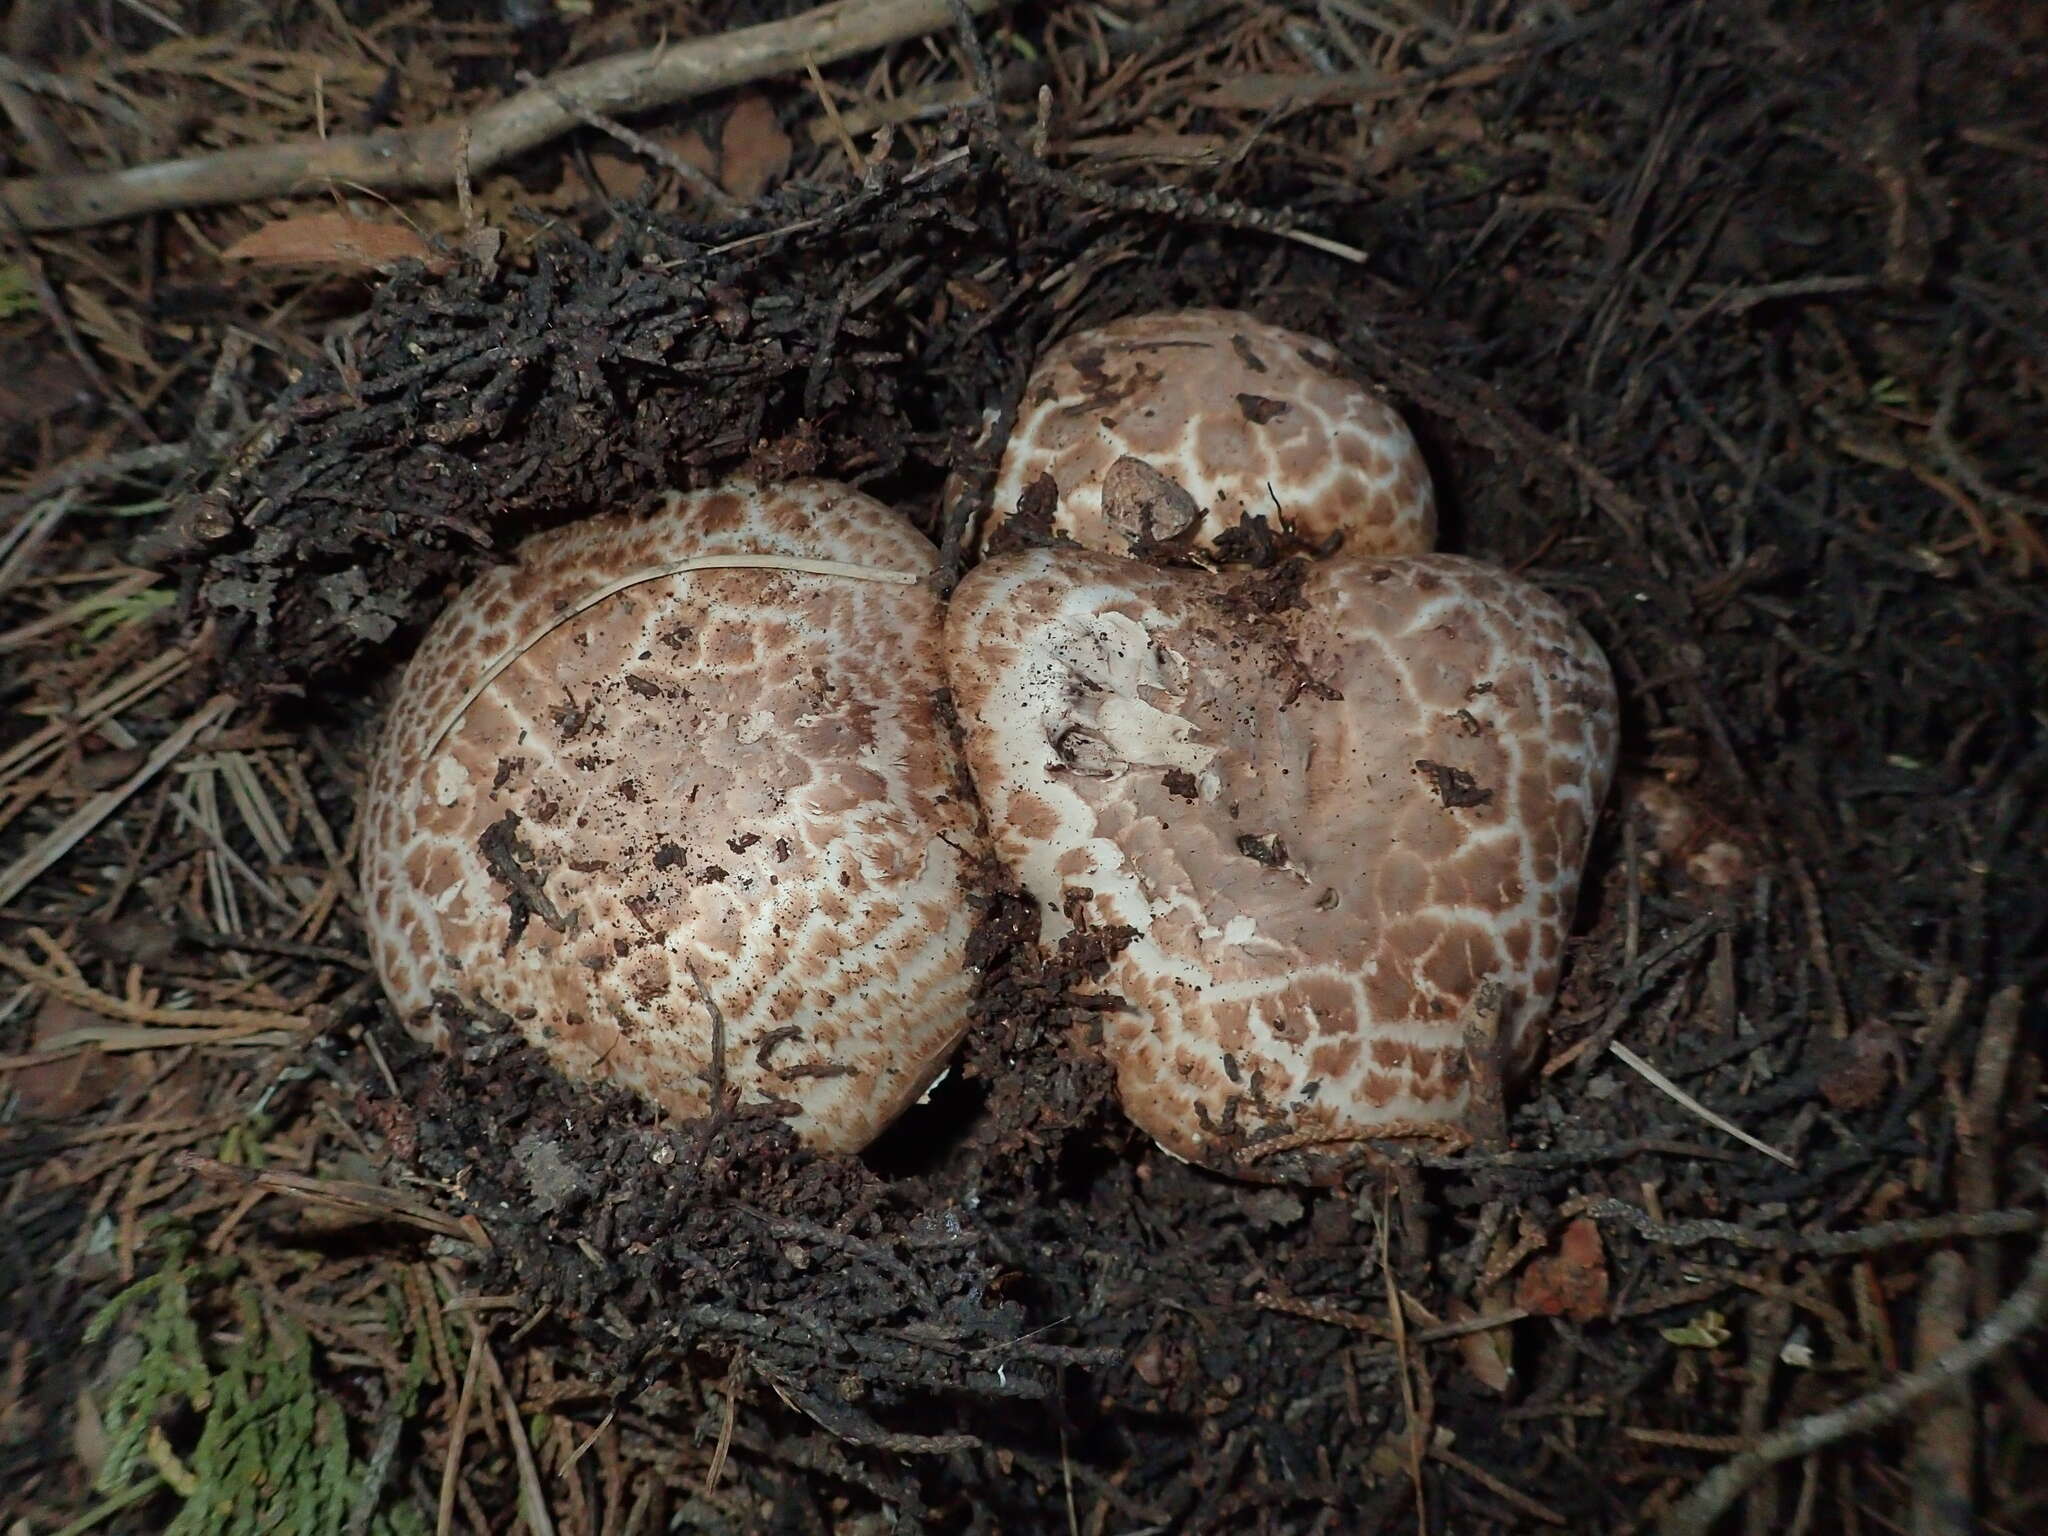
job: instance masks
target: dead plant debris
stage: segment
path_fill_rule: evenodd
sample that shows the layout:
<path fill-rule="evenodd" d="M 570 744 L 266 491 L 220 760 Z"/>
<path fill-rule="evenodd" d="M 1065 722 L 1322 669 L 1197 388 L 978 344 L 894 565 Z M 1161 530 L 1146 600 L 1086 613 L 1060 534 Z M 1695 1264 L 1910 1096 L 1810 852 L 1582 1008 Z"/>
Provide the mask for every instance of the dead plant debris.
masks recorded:
<path fill-rule="evenodd" d="M 1880 7 L 1852 27 L 1817 3 L 1111 0 L 985 8 L 971 49 L 949 4 L 872 6 L 860 44 L 740 57 L 739 28 L 814 41 L 832 20 L 781 3 L 340 5 L 277 8 L 216 34 L 217 7 L 17 3 L 0 24 L 0 205 L 12 209 L 0 281 L 0 1524 L 12 1531 L 302 1530 L 1332 1532 L 2028 1530 L 2042 1523 L 2043 1009 L 2048 970 L 2048 278 L 2048 37 L 2024 6 Z M 1605 815 L 1547 1061 L 1472 1147 L 1391 1146 L 1347 1189 L 1255 1188 L 1176 1165 L 1127 1127 L 1093 1043 L 1107 1000 L 1080 987 L 1130 935 L 1080 931 L 1042 955 L 1035 910 L 993 870 L 981 884 L 979 1023 L 931 1104 L 860 1160 L 817 1157 L 746 1105 L 676 1126 L 615 1095 L 571 1091 L 482 1019 L 433 1057 L 394 1030 L 364 963 L 349 848 L 364 745 L 386 680 L 446 591 L 536 527 L 751 469 L 848 478 L 902 507 L 958 556 L 1031 358 L 1073 327 L 1183 303 L 1239 306 L 1328 338 L 1400 402 L 1435 460 L 1453 546 L 1527 570 L 1574 607 L 1613 655 L 1629 712 L 1625 785 Z M 433 146 L 440 158 L 362 180 L 265 180 L 295 140 L 342 169 L 378 142 Z M 725 60 L 711 86 L 619 93 L 632 57 Z M 1244 536 L 1282 598 L 1292 549 L 1263 527 Z"/>

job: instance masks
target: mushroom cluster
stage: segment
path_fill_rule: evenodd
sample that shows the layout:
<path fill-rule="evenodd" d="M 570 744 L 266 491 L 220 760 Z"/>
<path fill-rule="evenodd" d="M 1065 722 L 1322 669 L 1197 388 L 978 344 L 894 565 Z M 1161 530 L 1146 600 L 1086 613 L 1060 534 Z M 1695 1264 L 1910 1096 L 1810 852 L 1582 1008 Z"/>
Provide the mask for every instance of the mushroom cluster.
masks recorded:
<path fill-rule="evenodd" d="M 1496 1071 L 1525 1067 L 1539 1048 L 1594 821 L 1612 774 L 1617 724 L 1613 680 L 1598 647 L 1552 598 L 1504 570 L 1434 550 L 1435 497 L 1415 439 L 1385 400 L 1346 377 L 1333 349 L 1238 314 L 1197 311 L 1135 318 L 1069 338 L 1044 356 L 1027 386 L 983 539 L 1016 520 L 943 607 L 924 582 L 937 556 L 901 516 L 854 491 L 816 481 L 676 496 L 654 519 L 599 518 L 536 537 L 451 603 L 410 665 L 374 760 L 363 824 L 363 881 L 376 966 L 399 1012 L 422 1037 L 446 1043 L 449 998 L 523 1033 L 567 1075 L 623 1083 L 676 1117 L 705 1113 L 717 1092 L 774 1103 L 813 1146 L 857 1150 L 930 1085 L 965 1029 L 971 992 L 963 879 L 988 847 L 1043 906 L 1049 940 L 1080 924 L 1129 936 L 1098 985 L 1114 997 L 1102 1040 L 1131 1119 L 1174 1156 L 1246 1177 L 1319 1179 L 1351 1163 L 1366 1138 L 1456 1131 L 1471 1102 L 1475 1039 Z M 1281 547 L 1317 551 L 1271 571 L 1229 567 Z M 961 744 L 940 716 L 950 686 Z"/>
<path fill-rule="evenodd" d="M 1327 560 L 1307 574 L 1296 607 L 1250 613 L 1238 593 L 1202 577 L 1086 552 L 1042 550 L 987 561 L 956 591 L 948 621 L 949 658 L 973 773 L 999 854 L 1046 907 L 1055 935 L 1067 922 L 1133 930 L 1105 982 L 1128 1006 L 1107 1016 L 1106 1041 L 1128 1115 L 1173 1154 L 1217 1168 L 1309 1176 L 1367 1134 L 1394 1137 L 1458 1124 L 1469 1096 L 1465 1038 L 1488 987 L 1500 996 L 1491 1039 L 1512 1071 L 1531 1057 L 1557 980 L 1562 944 L 1613 741 L 1611 688 L 1599 656 L 1556 603 L 1494 568 L 1452 555 Z"/>
<path fill-rule="evenodd" d="M 1000 476 L 997 512 L 1028 510 L 1077 543 L 985 558 L 952 595 L 946 649 L 972 773 L 996 852 L 1043 905 L 1052 937 L 1077 922 L 1131 934 L 1102 983 L 1124 1003 L 1105 1017 L 1104 1042 L 1127 1114 L 1171 1154 L 1217 1169 L 1260 1178 L 1319 1178 L 1355 1159 L 1365 1138 L 1458 1131 L 1472 1098 L 1474 1068 L 1512 1075 L 1536 1055 L 1596 815 L 1612 775 L 1618 717 L 1611 673 L 1596 644 L 1550 596 L 1504 571 L 1433 549 L 1435 504 L 1418 448 L 1392 408 L 1344 376 L 1331 349 L 1237 314 L 1206 311 L 1138 318 L 1073 337 L 1048 353 L 1029 381 Z M 1205 570 L 1256 517 L 1281 523 L 1297 545 L 1341 547 L 1287 583 Z"/>

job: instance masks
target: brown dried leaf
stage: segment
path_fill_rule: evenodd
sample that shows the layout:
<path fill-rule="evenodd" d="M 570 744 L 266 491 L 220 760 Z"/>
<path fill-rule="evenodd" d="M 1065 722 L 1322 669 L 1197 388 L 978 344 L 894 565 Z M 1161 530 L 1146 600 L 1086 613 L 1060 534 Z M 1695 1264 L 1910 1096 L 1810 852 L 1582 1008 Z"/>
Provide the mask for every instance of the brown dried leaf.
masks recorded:
<path fill-rule="evenodd" d="M 1538 1315 L 1563 1315 L 1585 1324 L 1606 1315 L 1610 1282 L 1604 1260 L 1604 1249 L 1596 1222 L 1583 1216 L 1571 1222 L 1562 1234 L 1556 1254 L 1537 1258 L 1526 1268 L 1517 1287 L 1516 1304 Z"/>
<path fill-rule="evenodd" d="M 765 97 L 751 93 L 739 99 L 727 117 L 721 134 L 720 182 L 727 192 L 744 203 L 756 200 L 788 169 L 793 151 L 792 141 L 779 125 L 773 109 Z"/>
<path fill-rule="evenodd" d="M 688 128 L 676 133 L 656 136 L 656 142 L 677 158 L 709 176 L 716 176 L 718 157 L 702 134 L 696 128 Z"/>
<path fill-rule="evenodd" d="M 125 1079 L 122 1064 L 97 1049 L 68 1050 L 48 1060 L 29 1059 L 13 1069 L 7 1079 L 25 1119 L 66 1120 L 100 1104 Z M 40 1004 L 33 1027 L 32 1051 L 64 1047 L 68 1037 L 108 1026 L 109 1020 L 61 997 L 49 996 Z"/>
<path fill-rule="evenodd" d="M 1455 1342 L 1466 1367 L 1481 1384 L 1497 1394 L 1506 1395 L 1512 1386 L 1515 1374 L 1511 1359 L 1512 1351 L 1511 1324 L 1458 1336 Z M 1460 1324 L 1469 1322 L 1481 1315 L 1470 1304 L 1453 1298 L 1446 1308 L 1449 1322 Z"/>
<path fill-rule="evenodd" d="M 434 255 L 420 235 L 406 225 L 375 223 L 336 212 L 291 216 L 262 226 L 224 250 L 223 259 L 267 267 L 313 267 L 349 272 L 383 271 L 411 258 L 433 265 Z"/>
<path fill-rule="evenodd" d="M 598 191 L 608 198 L 623 199 L 638 195 L 649 174 L 649 164 L 638 159 L 593 150 L 589 157 L 591 168 L 596 178 Z"/>

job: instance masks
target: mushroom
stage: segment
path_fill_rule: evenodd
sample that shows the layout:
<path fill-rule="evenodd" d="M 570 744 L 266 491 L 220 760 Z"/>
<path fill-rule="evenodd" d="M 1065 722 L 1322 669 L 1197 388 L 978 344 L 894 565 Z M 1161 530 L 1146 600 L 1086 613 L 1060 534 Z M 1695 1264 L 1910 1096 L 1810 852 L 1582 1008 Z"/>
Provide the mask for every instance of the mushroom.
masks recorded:
<path fill-rule="evenodd" d="M 1077 925 L 1130 936 L 1100 984 L 1128 1006 L 1105 1016 L 1105 1043 L 1128 1115 L 1171 1154 L 1256 1178 L 1321 1178 L 1354 1159 L 1364 1138 L 1456 1131 L 1473 1099 L 1467 1029 L 1505 1075 L 1527 1068 L 1539 1047 L 1594 820 L 1611 778 L 1618 722 L 1612 676 L 1599 648 L 1554 600 L 1527 583 L 1475 560 L 1444 554 L 1312 562 L 1294 591 L 1258 577 L 1238 582 L 1055 546 L 993 558 L 968 575 L 951 599 L 946 649 L 969 761 L 997 853 L 1045 908 L 1048 939 Z"/>
<path fill-rule="evenodd" d="M 1401 418 L 1378 394 L 1346 376 L 1341 356 L 1327 344 L 1231 311 L 1194 310 L 1132 317 L 1069 337 L 1045 353 L 1025 386 L 983 533 L 983 546 L 1018 508 L 1050 515 L 1051 529 L 1088 548 L 1122 554 L 1162 544 L 1213 556 L 1223 535 L 1253 515 L 1288 526 L 1311 548 L 1340 534 L 1347 553 L 1420 554 L 1435 545 L 1436 509 L 1431 479 L 1417 444 Z"/>
<path fill-rule="evenodd" d="M 442 999 L 456 999 L 524 1034 L 567 1078 L 623 1084 L 676 1118 L 707 1113 L 715 1085 L 779 1104 L 802 1140 L 824 1150 L 858 1150 L 931 1084 L 964 1030 L 971 990 L 961 878 L 978 851 L 978 822 L 939 703 L 943 688 L 940 602 L 921 580 L 937 564 L 934 548 L 894 511 L 842 485 L 802 481 L 770 489 L 745 483 L 678 497 L 645 521 L 606 515 L 534 536 L 450 603 L 408 667 L 375 756 L 363 808 L 361 871 L 374 964 L 400 1016 L 428 1043 L 450 1043 Z"/>

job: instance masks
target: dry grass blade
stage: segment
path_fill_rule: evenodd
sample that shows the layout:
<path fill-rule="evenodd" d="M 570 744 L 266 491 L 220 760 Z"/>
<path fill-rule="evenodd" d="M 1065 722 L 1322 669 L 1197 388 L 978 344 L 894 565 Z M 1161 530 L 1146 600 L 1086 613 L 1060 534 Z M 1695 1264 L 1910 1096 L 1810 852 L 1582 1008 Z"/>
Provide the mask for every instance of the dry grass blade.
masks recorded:
<path fill-rule="evenodd" d="M 724 1403 L 720 1423 L 720 1431 L 704 1476 L 703 1493 L 707 1499 L 715 1495 L 729 1456 L 737 1421 L 739 1391 L 745 1368 L 745 1351 L 739 1349 L 734 1354 L 723 1384 Z"/>
<path fill-rule="evenodd" d="M 48 1062 L 89 1049 L 115 1054 L 199 1046 L 209 1047 L 232 1046 L 261 1049 L 289 1046 L 300 1038 L 299 1032 L 254 1024 L 204 1026 L 192 1028 L 123 1026 L 119 1025 L 85 1026 L 52 1036 L 31 1052 L 12 1057 L 0 1057 L 0 1071 Z"/>
<path fill-rule="evenodd" d="M 94 797 L 0 876 L 0 906 L 12 901 L 27 886 L 59 860 L 130 797 L 185 752 L 203 732 L 223 720 L 237 706 L 237 700 L 224 694 L 209 701 L 151 753 L 145 764 L 121 784 Z"/>
<path fill-rule="evenodd" d="M 1403 1410 L 1400 1434 L 1406 1467 L 1412 1485 L 1418 1531 L 1426 1534 L 1429 1528 L 1427 1489 L 1422 1465 L 1430 1430 L 1419 1405 L 1416 1383 L 1417 1362 L 1411 1359 L 1401 1295 L 1390 1256 L 1390 1233 L 1392 1222 L 1391 1193 L 1382 1195 L 1376 1226 L 1377 1258 L 1389 1310 L 1391 1339 L 1396 1357 L 1396 1367 Z"/>
<path fill-rule="evenodd" d="M 144 700 L 191 667 L 190 657 L 182 651 L 173 649 L 161 653 L 93 693 L 71 710 L 69 718 L 51 721 L 0 755 L 0 788 L 13 783 L 63 747 L 65 741 L 90 731 L 107 731 L 115 715 Z"/>
<path fill-rule="evenodd" d="M 483 1358 L 488 1346 L 485 1330 L 479 1323 L 471 1327 L 470 1351 L 450 1426 L 445 1460 L 437 1499 L 436 1536 L 446 1536 L 452 1530 L 458 1483 L 460 1477 L 469 1419 L 481 1374 Z"/>
<path fill-rule="evenodd" d="M 1725 1118 L 1708 1109 L 1676 1084 L 1666 1075 L 1632 1050 L 1618 1042 L 1609 1042 L 1610 1051 L 1654 1086 L 1690 1112 L 1759 1152 L 1790 1168 L 1797 1168 L 1798 1164 L 1792 1157 L 1753 1136 Z"/>
<path fill-rule="evenodd" d="M 8 524 L 0 529 L 0 594 L 5 594 L 18 584 L 36 556 L 71 509 L 76 492 L 65 490 L 49 498 L 27 516 L 9 520 Z"/>
<path fill-rule="evenodd" d="M 555 1528 L 520 1409 L 493 1351 L 486 1341 L 483 1352 L 485 1368 L 499 1396 L 508 1436 L 518 1469 L 521 1510 L 532 1536 L 555 1536 Z"/>

